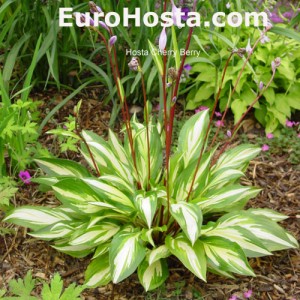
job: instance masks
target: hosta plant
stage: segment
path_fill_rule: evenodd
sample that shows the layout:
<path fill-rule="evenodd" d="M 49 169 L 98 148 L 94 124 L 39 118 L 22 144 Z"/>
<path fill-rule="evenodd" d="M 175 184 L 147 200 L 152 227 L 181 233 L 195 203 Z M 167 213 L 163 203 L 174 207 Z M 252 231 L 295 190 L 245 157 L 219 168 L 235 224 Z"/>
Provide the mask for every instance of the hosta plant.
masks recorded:
<path fill-rule="evenodd" d="M 41 158 L 36 161 L 45 175 L 34 180 L 52 191 L 61 203 L 58 207 L 27 206 L 16 208 L 8 214 L 5 220 L 31 229 L 30 235 L 50 242 L 55 249 L 76 257 L 93 256 L 86 272 L 86 286 L 93 287 L 120 282 L 137 271 L 139 279 L 146 291 L 152 290 L 162 285 L 169 275 L 168 265 L 170 256 L 175 256 L 181 263 L 201 280 L 206 281 L 207 271 L 230 277 L 236 274 L 255 276 L 246 258 L 269 255 L 274 251 L 297 247 L 296 239 L 277 224 L 287 217 L 267 209 L 244 209 L 248 200 L 256 196 L 260 190 L 254 187 L 241 185 L 239 181 L 251 160 L 259 154 L 260 149 L 252 145 L 245 145 L 229 148 L 230 138 L 219 147 L 214 145 L 215 138 L 209 145 L 209 134 L 215 111 L 204 110 L 192 116 L 183 126 L 176 142 L 172 144 L 172 134 L 176 103 L 185 57 L 174 57 L 160 56 L 150 41 L 149 46 L 160 77 L 163 105 L 163 120 L 156 120 L 145 93 L 142 67 L 136 57 L 128 64 L 141 78 L 145 104 L 143 121 L 139 121 L 137 117 L 129 118 L 128 109 L 117 66 L 112 33 L 111 29 L 104 33 L 98 32 L 111 56 L 112 71 L 120 100 L 124 121 L 124 137 L 121 141 L 111 130 L 107 141 L 89 130 L 81 130 L 78 118 L 74 132 L 64 133 L 81 141 L 80 150 L 89 167 L 69 160 L 50 158 Z M 167 48 L 166 28 L 162 30 L 160 47 Z M 176 48 L 176 29 L 172 27 L 172 45 Z M 167 78 L 167 62 L 174 65 Z M 186 45 L 188 49 L 192 33 L 191 28 Z M 232 138 L 239 127 L 235 127 L 231 132 Z M 277 60 L 272 67 L 276 73 Z M 232 50 L 242 56 L 242 51 Z M 255 97 L 252 107 L 259 100 Z M 74 113 L 78 117 L 78 109 Z"/>

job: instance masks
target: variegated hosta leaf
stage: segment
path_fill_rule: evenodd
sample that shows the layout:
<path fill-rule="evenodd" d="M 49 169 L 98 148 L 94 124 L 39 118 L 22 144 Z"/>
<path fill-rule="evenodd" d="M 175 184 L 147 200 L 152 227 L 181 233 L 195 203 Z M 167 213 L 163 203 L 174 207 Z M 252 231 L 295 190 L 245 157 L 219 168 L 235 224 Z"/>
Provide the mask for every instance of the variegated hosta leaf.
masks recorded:
<path fill-rule="evenodd" d="M 105 255 L 101 256 L 98 257 L 92 260 L 92 261 L 87 268 L 86 272 L 85 273 L 85 285 L 90 288 L 106 285 L 111 281 L 110 269 L 109 260 L 109 256 L 107 252 Z"/>
<path fill-rule="evenodd" d="M 209 122 L 209 110 L 205 110 L 198 113 L 193 116 L 185 123 L 180 132 L 178 140 L 178 148 L 179 152 L 183 153 L 184 166 L 185 168 L 192 162 L 197 159 L 199 155 L 204 142 L 204 140 Z"/>
<path fill-rule="evenodd" d="M 162 285 L 168 277 L 169 275 L 168 266 L 165 260 L 164 259 L 160 259 L 151 264 L 149 264 L 147 260 L 145 260 L 139 265 L 138 270 L 138 275 L 140 283 L 142 284 L 146 291 L 150 291 L 155 289 Z"/>
<path fill-rule="evenodd" d="M 148 256 L 149 265 L 150 265 L 159 260 L 165 258 L 169 257 L 171 254 L 171 253 L 168 248 L 164 245 L 162 245 L 150 251 L 149 255 Z"/>
<path fill-rule="evenodd" d="M 272 253 L 268 251 L 261 241 L 253 234 L 249 231 L 242 228 L 238 226 L 234 226 L 226 228 L 220 228 L 216 227 L 209 231 L 204 233 L 202 237 L 222 237 L 228 239 L 229 241 L 236 242 L 243 250 L 247 257 L 257 257 L 269 255 L 272 255 Z"/>
<path fill-rule="evenodd" d="M 139 180 L 141 183 L 143 188 L 146 189 L 148 182 L 148 157 L 147 136 L 147 132 L 146 127 L 142 124 L 138 122 L 133 117 L 132 126 L 134 146 L 136 157 L 137 168 L 139 176 Z M 150 147 L 150 170 L 151 182 L 157 183 L 160 177 L 162 171 L 163 155 L 162 147 L 160 137 L 156 126 L 153 126 L 150 121 L 148 131 L 149 131 Z M 131 153 L 128 142 L 124 144 L 127 145 L 126 149 L 127 153 Z"/>
<path fill-rule="evenodd" d="M 111 239 L 120 229 L 120 227 L 114 223 L 110 222 L 101 222 L 101 224 L 99 225 L 95 225 L 89 228 L 84 228 L 78 232 L 70 239 L 69 244 L 72 245 L 81 245 L 96 246 L 100 244 L 104 243 Z"/>
<path fill-rule="evenodd" d="M 214 174 L 219 171 L 225 169 L 234 169 L 243 171 L 244 169 L 252 159 L 256 157 L 261 151 L 262 150 L 258 147 L 250 144 L 243 144 L 229 150 L 223 153 L 220 157 L 217 162 L 213 167 L 212 170 L 212 174 Z"/>
<path fill-rule="evenodd" d="M 174 239 L 168 235 L 166 239 L 165 243 L 170 252 L 178 258 L 182 262 L 184 266 L 188 269 L 200 279 L 206 281 L 206 276 L 207 264 L 204 249 L 202 244 L 199 240 L 192 246 L 189 240 L 182 235 Z"/>
<path fill-rule="evenodd" d="M 255 276 L 255 275 L 249 264 L 245 255 L 243 251 L 238 244 L 230 241 L 226 239 L 219 237 L 201 237 L 201 241 L 204 246 L 205 253 L 209 261 L 209 263 L 217 269 L 227 272 L 231 272 L 243 275 Z"/>
<path fill-rule="evenodd" d="M 36 238 L 49 241 L 55 239 L 61 238 L 65 238 L 74 232 L 74 231 L 76 227 L 81 225 L 83 223 L 79 222 L 76 222 L 70 223 L 70 221 L 61 221 L 43 228 L 37 231 L 32 232 L 28 234 Z"/>
<path fill-rule="evenodd" d="M 85 257 L 91 253 L 92 253 L 95 247 L 94 246 L 82 245 L 71 245 L 65 242 L 61 241 L 57 241 L 52 247 L 57 250 L 64 253 L 74 257 L 79 258 Z"/>
<path fill-rule="evenodd" d="M 150 227 L 151 229 L 152 222 L 156 211 L 157 203 L 157 197 L 156 193 L 150 192 L 142 193 L 144 192 L 140 193 L 134 198 L 135 204 L 140 214 L 139 215 L 146 223 L 149 229 Z"/>
<path fill-rule="evenodd" d="M 38 230 L 49 225 L 57 223 L 63 221 L 72 221 L 69 215 L 65 213 L 58 208 L 54 209 L 52 208 L 32 206 L 22 206 L 24 207 L 17 208 L 7 215 L 7 217 L 2 221 L 9 222 L 35 230 Z"/>
<path fill-rule="evenodd" d="M 235 211 L 237 212 L 230 213 L 223 216 L 218 220 L 217 225 L 220 228 L 226 228 L 234 226 L 238 226 L 243 228 L 247 230 L 256 236 L 266 248 L 269 251 L 275 251 L 292 248 L 298 248 L 298 241 L 275 222 L 265 217 L 254 214 L 248 211 Z"/>
<path fill-rule="evenodd" d="M 121 191 L 128 194 L 134 194 L 134 188 L 121 178 L 113 175 L 103 175 L 105 176 L 101 176 L 101 181 L 116 188 Z"/>
<path fill-rule="evenodd" d="M 35 159 L 35 161 L 44 172 L 49 176 L 56 177 L 56 176 L 60 176 L 79 177 L 79 178 L 84 177 L 89 177 L 91 176 L 87 169 L 82 166 L 76 162 L 64 159 L 48 158 L 43 158 L 39 159 Z"/>
<path fill-rule="evenodd" d="M 85 183 L 89 185 L 89 187 L 93 189 L 101 200 L 116 207 L 118 210 L 118 212 L 123 212 L 124 214 L 129 213 L 135 211 L 135 207 L 131 199 L 124 193 L 118 189 L 106 183 L 104 183 L 101 179 L 85 178 L 87 179 L 83 179 Z"/>
<path fill-rule="evenodd" d="M 97 247 L 94 253 L 93 258 L 94 259 L 104 255 L 104 254 L 108 253 L 108 252 L 110 248 L 111 241 L 110 241 L 106 243 L 104 243 L 102 244 Z"/>
<path fill-rule="evenodd" d="M 199 237 L 201 233 L 201 228 L 203 219 L 201 209 L 195 204 L 183 202 L 179 202 L 176 204 L 172 204 L 170 210 L 171 214 L 178 223 L 185 234 L 191 242 L 193 246 Z"/>
<path fill-rule="evenodd" d="M 221 188 L 226 185 L 227 186 L 231 183 L 235 182 L 243 176 L 245 175 L 242 171 L 233 169 L 223 169 L 219 171 L 214 173 L 213 175 L 208 178 L 208 182 L 204 190 L 202 191 L 204 192 L 212 190 L 216 190 Z"/>
<path fill-rule="evenodd" d="M 172 197 L 178 201 L 182 201 L 186 200 L 190 190 L 193 180 L 197 164 L 197 161 L 193 161 L 186 169 L 184 169 L 175 181 L 172 193 Z M 200 166 L 196 175 L 193 187 L 193 197 L 199 194 L 201 190 L 205 187 L 207 180 L 210 166 L 210 162 L 214 151 L 209 152 L 204 154 L 201 159 Z"/>
<path fill-rule="evenodd" d="M 109 138 L 108 142 L 111 147 L 112 150 L 118 159 L 121 163 L 126 165 L 128 168 L 133 170 L 133 166 L 131 156 L 128 157 L 128 156 L 123 146 L 119 141 L 117 137 L 113 131 L 109 129 Z"/>
<path fill-rule="evenodd" d="M 93 205 L 89 202 L 101 202 L 102 199 L 99 196 L 90 186 L 78 178 L 69 178 L 60 181 L 53 186 L 53 189 L 57 198 L 66 206 L 76 210 L 82 213 L 86 213 L 90 214 L 95 213 L 108 208 Z"/>
<path fill-rule="evenodd" d="M 264 208 L 265 209 L 253 208 L 251 209 L 249 209 L 246 211 L 251 213 L 251 214 L 260 216 L 265 217 L 271 220 L 276 222 L 280 222 L 286 219 L 288 219 L 288 216 L 282 214 L 270 209 Z"/>
<path fill-rule="evenodd" d="M 110 146 L 108 142 L 107 142 L 95 133 L 88 131 L 82 131 L 82 135 L 89 147 L 101 173 L 101 175 L 117 175 L 127 182 L 133 187 L 133 182 L 132 170 L 129 165 L 127 165 L 121 161 L 119 159 L 114 153 Z M 91 166 L 94 167 L 93 163 L 90 157 L 89 151 L 87 149 L 85 145 L 83 145 L 81 150 L 84 156 Z"/>
<path fill-rule="evenodd" d="M 200 197 L 192 200 L 192 202 L 197 204 L 200 207 L 204 214 L 215 212 L 229 212 L 235 210 L 241 209 L 247 204 L 248 200 L 256 196 L 261 190 L 253 187 L 242 186 L 238 185 L 230 185 L 219 190 L 213 191 L 206 193 Z"/>
<path fill-rule="evenodd" d="M 171 156 L 169 164 L 169 187 L 170 191 L 173 191 L 174 189 L 173 187 L 176 180 L 182 172 L 183 168 L 183 154 L 179 152 L 176 152 Z M 174 198 L 174 195 L 173 196 Z"/>
<path fill-rule="evenodd" d="M 129 276 L 134 272 L 145 257 L 146 253 L 146 248 L 141 244 L 140 238 L 141 232 L 128 232 L 123 230 L 116 235 L 115 236 L 112 241 L 111 246 L 109 253 L 109 258 L 110 262 L 111 272 L 113 283 L 118 283 L 123 280 Z"/>

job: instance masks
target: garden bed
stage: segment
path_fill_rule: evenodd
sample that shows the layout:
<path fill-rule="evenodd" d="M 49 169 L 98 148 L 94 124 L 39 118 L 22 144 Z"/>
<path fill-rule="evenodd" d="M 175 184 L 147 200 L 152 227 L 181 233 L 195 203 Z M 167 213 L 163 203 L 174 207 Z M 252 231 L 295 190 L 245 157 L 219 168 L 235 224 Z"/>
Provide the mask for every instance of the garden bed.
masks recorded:
<path fill-rule="evenodd" d="M 242 296 L 243 292 L 250 290 L 254 291 L 251 299 L 262 300 L 266 299 L 279 300 L 300 299 L 300 288 L 299 284 L 300 270 L 300 261 L 299 250 L 279 251 L 272 256 L 254 259 L 250 259 L 250 264 L 257 276 L 256 278 L 237 276 L 236 281 L 209 274 L 206 283 L 199 280 L 174 259 L 169 259 L 170 272 L 171 276 L 161 288 L 154 292 L 146 294 L 135 275 L 117 285 L 110 284 L 104 287 L 88 290 L 83 293 L 84 299 L 199 299 L 215 300 L 227 299 L 233 294 Z M 65 285 L 75 282 L 82 285 L 84 281 L 84 272 L 89 262 L 89 258 L 83 259 L 75 259 L 60 253 L 50 247 L 48 243 L 36 240 L 27 235 L 26 228 L 9 226 L 17 233 L 0 237 L 1 250 L 0 255 L 1 262 L 0 269 L 0 287 L 6 287 L 9 280 L 13 278 L 23 278 L 28 270 L 32 270 L 33 277 L 49 281 L 55 272 L 59 272 L 64 280 Z M 245 185 L 254 185 L 262 188 L 262 192 L 254 199 L 249 202 L 250 207 L 270 208 L 289 216 L 289 218 L 281 224 L 299 240 L 300 236 L 299 213 L 300 185 L 300 169 L 288 163 L 286 157 L 261 155 L 251 163 L 246 176 L 241 182 Z M 111 113 L 97 101 L 96 97 L 84 102 L 82 116 L 83 127 L 94 130 L 99 134 L 105 134 Z M 16 195 L 14 202 L 15 206 L 26 205 L 39 205 L 56 206 L 57 202 L 52 194 L 39 192 L 37 185 L 33 184 L 28 186 L 23 186 Z M 74 103 L 70 102 L 59 114 L 47 130 L 64 121 L 64 119 L 72 110 Z M 41 142 L 54 153 L 56 146 L 51 136 L 43 135 Z M 253 139 L 257 135 L 264 133 L 256 128 L 255 132 L 246 132 Z M 39 284 L 35 292 L 39 295 Z M 237 142 L 242 138 L 238 135 Z M 67 157 L 73 154 L 68 152 Z M 93 93 L 88 97 L 93 98 Z"/>

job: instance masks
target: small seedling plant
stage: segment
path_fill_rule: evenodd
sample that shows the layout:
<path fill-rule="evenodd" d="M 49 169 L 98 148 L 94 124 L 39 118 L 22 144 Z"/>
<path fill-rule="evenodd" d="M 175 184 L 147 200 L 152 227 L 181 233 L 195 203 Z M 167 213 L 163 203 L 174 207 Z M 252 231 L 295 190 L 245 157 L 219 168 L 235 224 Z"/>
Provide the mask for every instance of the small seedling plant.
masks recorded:
<path fill-rule="evenodd" d="M 209 131 L 214 124 L 213 118 L 218 102 L 223 82 L 217 91 L 214 109 L 210 111 L 205 109 L 194 115 L 182 126 L 176 143 L 172 143 L 175 110 L 181 78 L 185 65 L 185 56 L 160 54 L 156 46 L 149 40 L 149 45 L 160 83 L 162 119 L 153 117 L 149 100 L 146 95 L 143 77 L 143 66 L 138 58 L 132 58 L 129 64 L 130 69 L 141 77 L 141 89 L 144 99 L 144 119 L 140 122 L 136 116 L 129 117 L 127 102 L 119 72 L 115 47 L 117 40 L 111 29 L 101 22 L 101 29 L 92 26 L 91 30 L 97 31 L 107 50 L 124 121 L 124 137 L 122 142 L 111 129 L 107 141 L 93 132 L 80 128 L 79 107 L 75 108 L 76 125 L 73 133 L 65 132 L 81 141 L 80 152 L 93 171 L 69 159 L 43 158 L 35 160 L 46 175 L 32 180 L 52 190 L 62 205 L 55 207 L 24 206 L 15 209 L 8 214 L 5 220 L 31 229 L 30 235 L 43 240 L 50 241 L 55 249 L 76 257 L 83 257 L 92 254 L 92 259 L 86 271 L 86 286 L 92 287 L 121 282 L 135 272 L 146 291 L 155 289 L 162 285 L 169 276 L 168 257 L 174 256 L 197 277 L 206 282 L 207 271 L 231 278 L 236 274 L 254 276 L 254 272 L 247 261 L 247 257 L 259 257 L 269 255 L 274 251 L 298 247 L 296 239 L 277 224 L 287 217 L 269 209 L 243 209 L 248 201 L 259 193 L 260 189 L 250 186 L 243 186 L 239 182 L 250 161 L 260 153 L 260 147 L 250 144 L 229 147 L 246 113 L 242 117 L 232 130 L 227 140 L 219 145 L 215 144 L 216 138 L 208 144 Z M 172 49 L 177 50 L 178 29 L 174 26 L 163 29 L 158 41 L 160 50 L 166 50 L 172 43 Z M 276 59 L 272 64 L 273 77 L 249 107 L 247 112 L 258 102 L 264 91 L 272 81 L 280 60 Z M 233 49 L 230 58 L 235 55 L 244 59 L 244 70 L 250 58 L 243 49 Z M 190 27 L 185 49 L 189 49 L 193 28 Z M 170 4 L 165 0 L 163 9 L 168 10 Z M 92 11 L 99 11 L 97 5 L 91 4 Z M 173 15 L 178 9 L 171 1 Z M 197 1 L 193 1 L 195 11 Z"/>

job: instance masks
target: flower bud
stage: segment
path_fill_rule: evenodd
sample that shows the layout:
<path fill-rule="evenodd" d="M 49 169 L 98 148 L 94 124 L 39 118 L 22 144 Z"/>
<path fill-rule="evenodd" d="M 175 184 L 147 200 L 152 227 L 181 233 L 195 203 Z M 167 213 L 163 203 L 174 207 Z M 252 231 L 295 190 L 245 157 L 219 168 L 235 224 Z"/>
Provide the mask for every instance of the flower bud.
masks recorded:
<path fill-rule="evenodd" d="M 91 13 L 101 13 L 102 11 L 100 7 L 96 5 L 93 1 L 89 1 L 89 5 Z"/>
<path fill-rule="evenodd" d="M 169 78 L 173 81 L 176 81 L 178 74 L 175 68 L 172 67 L 168 69 L 168 74 Z"/>
<path fill-rule="evenodd" d="M 128 63 L 128 66 L 130 70 L 134 71 L 138 71 L 139 67 L 139 62 L 137 58 L 138 57 L 132 57 L 131 61 Z"/>
<path fill-rule="evenodd" d="M 109 40 L 109 44 L 111 48 L 114 44 L 115 44 L 117 40 L 117 36 L 113 35 L 115 36 L 112 36 Z"/>
<path fill-rule="evenodd" d="M 164 51 L 166 47 L 167 42 L 167 38 L 166 29 L 164 26 L 163 28 L 159 38 L 159 49 L 162 51 Z"/>

